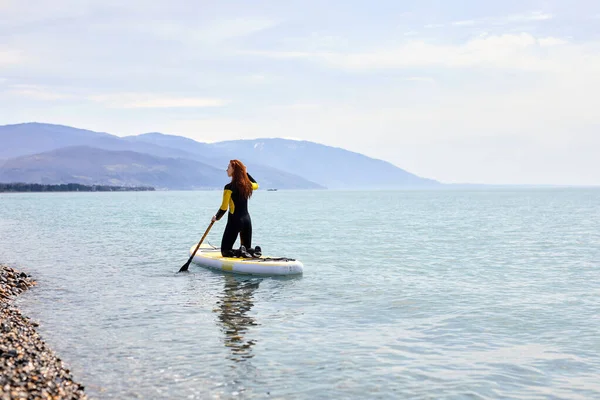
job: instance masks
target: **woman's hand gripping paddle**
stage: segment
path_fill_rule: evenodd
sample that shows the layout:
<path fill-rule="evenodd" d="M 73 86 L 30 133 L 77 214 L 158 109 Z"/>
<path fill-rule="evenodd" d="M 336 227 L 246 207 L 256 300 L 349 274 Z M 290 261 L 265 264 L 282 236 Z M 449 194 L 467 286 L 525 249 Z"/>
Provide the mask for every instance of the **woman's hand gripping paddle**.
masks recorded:
<path fill-rule="evenodd" d="M 211 221 L 210 225 L 209 225 L 194 251 L 186 263 L 182 266 L 178 272 L 182 272 L 187 271 L 190 264 L 197 251 L 202 243 L 209 232 L 215 221 Z"/>

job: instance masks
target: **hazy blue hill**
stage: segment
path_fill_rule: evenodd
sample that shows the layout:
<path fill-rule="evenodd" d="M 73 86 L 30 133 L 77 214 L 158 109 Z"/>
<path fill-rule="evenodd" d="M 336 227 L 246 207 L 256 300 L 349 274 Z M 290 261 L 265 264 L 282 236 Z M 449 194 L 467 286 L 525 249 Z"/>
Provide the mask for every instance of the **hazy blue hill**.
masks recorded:
<path fill-rule="evenodd" d="M 144 143 L 173 149 L 193 154 L 198 157 L 201 157 L 209 159 L 215 158 L 214 148 L 211 144 L 199 142 L 192 139 L 174 135 L 170 135 L 154 132 L 152 133 L 147 133 L 134 136 L 129 136 L 122 138 L 125 140 L 134 143 Z"/>
<path fill-rule="evenodd" d="M 36 123 L 26 123 L 22 124 L 0 126 L 0 159 L 7 159 L 23 155 L 32 154 L 43 152 L 69 146 L 84 145 L 95 139 L 104 139 L 112 137 L 110 134 L 72 128 L 67 126 Z"/>
<path fill-rule="evenodd" d="M 259 164 L 246 164 L 249 172 L 258 182 L 261 189 L 277 188 L 280 189 L 325 189 L 326 187 L 293 174 L 278 170 L 271 167 L 267 167 Z M 225 167 L 221 169 L 225 172 L 228 163 L 225 163 Z"/>
<path fill-rule="evenodd" d="M 0 182 L 21 182 L 51 184 L 67 183 L 96 184 L 127 186 L 139 186 L 148 185 L 156 188 L 181 189 L 210 188 L 222 186 L 223 182 L 222 172 L 213 167 L 194 161 L 185 159 L 161 158 L 151 155 L 127 151 L 112 151 L 82 146 L 75 146 L 8 160 L 0 170 Z"/>
<path fill-rule="evenodd" d="M 24 182 L 59 183 L 75 175 L 81 162 L 80 170 L 85 171 L 76 182 L 102 184 L 108 179 L 137 182 L 141 179 L 156 179 L 160 185 L 148 182 L 143 184 L 166 188 L 193 188 L 205 186 L 188 181 L 186 177 L 204 176 L 207 183 L 214 182 L 217 188 L 228 178 L 224 174 L 228 161 L 235 158 L 243 161 L 255 177 L 261 181 L 261 187 L 286 189 L 333 188 L 379 188 L 434 187 L 440 184 L 435 181 L 419 177 L 387 162 L 342 149 L 306 141 L 274 139 L 239 140 L 214 143 L 203 143 L 179 136 L 153 133 L 124 137 L 65 126 L 37 123 L 0 126 L 0 169 L 4 182 L 9 177 L 25 179 Z M 130 166 L 118 175 L 114 170 L 108 176 L 104 165 L 113 165 L 114 152 L 139 154 L 122 160 L 121 164 Z M 57 150 L 75 146 L 85 146 L 106 152 L 94 152 L 89 160 L 79 157 L 71 148 L 61 152 Z M 142 155 L 155 157 L 148 165 L 142 163 L 146 171 L 134 169 L 134 159 Z M 157 163 L 157 157 L 173 160 L 159 162 L 168 172 L 161 172 L 152 166 Z M 220 174 L 212 179 L 212 173 Z M 177 166 L 173 159 L 179 159 Z"/>
<path fill-rule="evenodd" d="M 150 133 L 127 138 L 130 140 L 143 141 L 194 153 L 205 162 L 219 168 L 227 164 L 230 159 L 237 158 L 241 160 L 250 168 L 265 166 L 296 175 L 329 188 L 380 188 L 436 186 L 440 184 L 433 180 L 422 178 L 395 166 L 388 162 L 368 157 L 358 153 L 306 141 L 299 141 L 284 139 L 264 139 L 227 141 L 215 143 L 203 143 L 173 135 L 166 135 L 158 133 Z"/>
<path fill-rule="evenodd" d="M 330 188 L 381 188 L 404 187 L 418 187 L 440 185 L 436 181 L 419 177 L 395 166 L 390 163 L 338 148 L 327 146 L 306 141 L 299 141 L 283 139 L 258 139 L 254 140 L 241 140 L 221 142 L 213 144 L 217 153 L 227 157 L 237 156 L 245 160 L 249 164 L 259 162 L 284 171 L 296 174 Z"/>
<path fill-rule="evenodd" d="M 140 152 L 162 157 L 179 157 L 192 159 L 196 158 L 193 154 L 180 150 L 144 142 L 132 142 L 110 134 L 75 128 L 66 126 L 36 123 L 26 123 L 24 124 L 0 126 L 0 157 L 5 159 L 34 154 L 71 146 L 88 146 L 107 150 Z"/>
<path fill-rule="evenodd" d="M 326 187 L 293 172 L 286 172 L 262 162 L 260 159 L 250 161 L 245 159 L 243 154 L 235 156 L 229 156 L 227 150 L 222 151 L 219 147 L 214 144 L 204 143 L 187 138 L 174 135 L 170 135 L 159 133 L 147 133 L 142 135 L 124 137 L 126 140 L 139 143 L 147 143 L 186 152 L 193 154 L 193 157 L 200 160 L 221 170 L 225 171 L 230 159 L 237 158 L 241 158 L 247 166 L 249 171 L 256 179 L 260 176 L 261 180 L 260 184 L 262 188 L 266 187 L 283 189 L 288 188 L 322 189 Z"/>
<path fill-rule="evenodd" d="M 173 135 L 153 132 L 155 133 L 147 133 L 134 136 L 128 136 L 124 138 L 129 141 L 139 143 L 144 143 L 154 145 L 158 145 L 175 150 L 191 153 L 197 158 L 210 165 L 220 168 L 226 168 L 230 159 L 237 158 L 246 161 L 242 159 L 243 154 L 235 157 L 230 157 L 227 148 L 223 150 L 211 143 L 199 142 L 189 138 Z M 269 167 L 268 164 L 259 162 L 253 164 L 259 164 L 265 167 Z M 277 171 L 278 174 L 283 171 Z"/>
<path fill-rule="evenodd" d="M 192 160 L 180 158 L 165 158 L 129 151 L 112 151 L 84 146 L 74 146 L 8 160 L 0 169 L 0 182 L 20 182 L 50 184 L 72 183 L 126 186 L 152 186 L 158 189 L 195 189 L 222 188 L 228 180 L 224 169 L 220 169 Z M 268 171 L 271 175 L 263 176 L 263 172 L 260 168 L 251 172 L 262 187 L 278 187 L 290 189 L 309 188 L 318 188 L 318 185 L 282 172 L 278 174 Z"/>

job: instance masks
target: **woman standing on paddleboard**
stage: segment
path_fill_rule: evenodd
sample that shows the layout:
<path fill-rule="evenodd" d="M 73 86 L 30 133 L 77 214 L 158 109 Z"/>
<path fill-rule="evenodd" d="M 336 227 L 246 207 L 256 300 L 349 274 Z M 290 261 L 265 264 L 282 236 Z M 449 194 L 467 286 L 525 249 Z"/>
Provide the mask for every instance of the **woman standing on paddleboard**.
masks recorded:
<path fill-rule="evenodd" d="M 248 199 L 252 196 L 252 192 L 259 187 L 257 183 L 247 171 L 245 166 L 240 160 L 231 160 L 228 166 L 227 171 L 228 176 L 232 178 L 230 182 L 224 188 L 222 204 L 215 216 L 212 217 L 212 222 L 219 221 L 229 208 L 227 224 L 222 238 L 221 247 L 221 254 L 225 257 L 232 257 L 240 254 L 236 254 L 233 250 L 233 246 L 239 233 L 241 245 L 251 253 L 254 249 L 251 248 L 252 236 L 252 225 L 250 216 L 248 210 Z M 258 247 L 256 250 L 260 251 Z"/>

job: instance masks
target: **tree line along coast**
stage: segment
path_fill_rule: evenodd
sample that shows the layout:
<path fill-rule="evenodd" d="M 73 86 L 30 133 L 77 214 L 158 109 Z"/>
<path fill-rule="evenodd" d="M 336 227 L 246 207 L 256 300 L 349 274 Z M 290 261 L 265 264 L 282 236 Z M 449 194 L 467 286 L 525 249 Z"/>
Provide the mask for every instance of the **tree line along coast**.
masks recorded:
<path fill-rule="evenodd" d="M 124 191 L 154 191 L 156 188 L 149 186 L 137 186 L 133 187 L 121 186 L 99 185 L 86 185 L 74 183 L 52 185 L 32 183 L 0 183 L 0 192 L 101 192 Z"/>

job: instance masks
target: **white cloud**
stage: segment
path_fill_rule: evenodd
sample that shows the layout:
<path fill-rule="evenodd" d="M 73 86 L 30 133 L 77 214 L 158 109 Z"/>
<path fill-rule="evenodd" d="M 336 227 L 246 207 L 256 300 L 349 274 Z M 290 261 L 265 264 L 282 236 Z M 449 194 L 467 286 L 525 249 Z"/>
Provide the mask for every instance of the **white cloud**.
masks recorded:
<path fill-rule="evenodd" d="M 318 109 L 323 107 L 323 105 L 318 103 L 294 103 L 292 104 L 288 104 L 271 106 L 270 108 L 276 110 L 309 110 Z"/>
<path fill-rule="evenodd" d="M 229 104 L 225 100 L 214 98 L 181 97 L 171 96 L 167 96 L 149 93 L 121 93 L 117 94 L 106 94 L 89 96 L 88 99 L 105 105 L 112 108 L 193 108 L 216 107 L 221 107 Z"/>
<path fill-rule="evenodd" d="M 568 41 L 562 39 L 550 37 L 546 37 L 548 38 L 542 38 L 538 39 L 538 42 L 540 46 L 544 47 L 560 45 L 569 43 L 568 42 Z"/>
<path fill-rule="evenodd" d="M 448 24 L 448 25 L 456 27 L 466 27 L 484 25 L 506 25 L 518 23 L 546 21 L 554 18 L 553 14 L 538 11 L 536 12 L 509 15 L 501 17 L 487 17 L 472 19 L 453 21 Z M 446 24 L 430 24 L 425 26 L 427 28 L 435 28 L 444 27 Z"/>
<path fill-rule="evenodd" d="M 264 84 L 276 82 L 278 78 L 276 76 L 261 74 L 253 74 L 251 75 L 243 76 L 237 79 L 237 81 L 243 84 L 253 84 L 251 85 L 260 84 Z"/>
<path fill-rule="evenodd" d="M 535 12 L 528 14 L 522 14 L 512 15 L 507 17 L 507 21 L 512 22 L 535 21 L 541 21 L 553 19 L 553 15 L 548 13 L 541 12 L 537 11 L 539 12 Z"/>
<path fill-rule="evenodd" d="M 87 94 L 82 94 L 81 90 L 77 91 L 72 91 L 35 85 L 18 84 L 9 86 L 6 93 L 17 96 L 40 101 L 72 100 L 75 101 L 90 101 L 101 104 L 110 108 L 138 109 L 151 108 L 192 108 L 221 107 L 227 105 L 229 102 L 222 99 L 214 98 L 189 97 L 181 96 L 173 96 L 151 93 L 131 93 Z"/>
<path fill-rule="evenodd" d="M 454 26 L 470 26 L 475 25 L 479 22 L 476 20 L 465 20 L 461 21 L 457 21 L 450 23 Z"/>
<path fill-rule="evenodd" d="M 202 43 L 209 45 L 217 45 L 229 39 L 239 38 L 251 35 L 272 28 L 278 24 L 274 21 L 263 18 L 241 18 L 239 19 L 230 19 L 213 21 L 209 23 L 198 25 L 185 24 L 178 21 L 157 21 L 150 25 L 134 25 L 132 29 L 164 39 L 182 42 Z"/>
<path fill-rule="evenodd" d="M 55 90 L 40 86 L 34 85 L 16 84 L 18 85 L 11 85 L 7 92 L 10 94 L 35 100 L 46 101 L 71 99 L 75 98 L 73 95 L 59 92 Z"/>
<path fill-rule="evenodd" d="M 556 45 L 568 43 L 563 39 L 551 37 L 537 38 L 527 33 L 478 37 L 462 44 L 434 44 L 418 40 L 410 40 L 397 47 L 362 53 L 316 52 L 302 52 L 286 51 L 282 52 L 262 51 L 254 51 L 244 52 L 247 54 L 286 59 L 290 58 L 307 59 L 323 63 L 331 67 L 352 70 L 368 70 L 428 67 L 460 68 L 477 67 L 511 69 L 527 71 L 558 71 L 571 68 L 584 57 L 584 51 L 574 45 L 566 50 Z M 598 56 L 591 59 L 595 65 L 599 62 Z M 547 53 L 556 46 L 556 52 Z M 568 59 L 575 56 L 578 60 Z M 588 57 L 587 61 L 588 67 L 590 59 Z M 546 52 L 540 51 L 547 48 Z"/>
<path fill-rule="evenodd" d="M 51 2 L 38 1 L 33 4 L 28 4 L 27 2 L 16 0 L 0 0 L 0 11 L 1 9 L 0 20 L 6 26 L 37 23 L 54 19 L 83 18 L 90 14 L 93 8 L 93 4 L 89 1 L 73 0 L 59 0 Z"/>
<path fill-rule="evenodd" d="M 0 66 L 12 65 L 20 63 L 23 59 L 22 53 L 18 51 L 12 50 L 4 50 L 0 49 Z"/>
<path fill-rule="evenodd" d="M 201 31 L 205 38 L 208 37 L 214 40 L 218 40 L 237 37 L 243 37 L 262 31 L 269 29 L 275 26 L 276 22 L 268 19 L 260 18 L 240 18 L 238 19 L 234 19 L 217 21 L 210 24 Z"/>
<path fill-rule="evenodd" d="M 339 35 L 335 35 L 325 32 L 311 32 L 310 34 L 298 37 L 284 37 L 279 40 L 283 47 L 300 49 L 304 51 L 328 51 L 332 49 L 342 49 L 350 47 L 350 42 L 348 38 Z"/>
<path fill-rule="evenodd" d="M 436 80 L 430 77 L 424 77 L 417 76 L 413 77 L 409 77 L 404 79 L 408 81 L 419 82 L 434 84 Z"/>
<path fill-rule="evenodd" d="M 328 53 L 316 53 L 300 51 L 276 51 L 248 50 L 238 51 L 238 54 L 243 55 L 250 55 L 263 56 L 271 58 L 277 58 L 281 59 L 296 58 L 300 59 L 305 58 L 309 58 L 317 56 L 321 54 L 330 54 Z"/>

